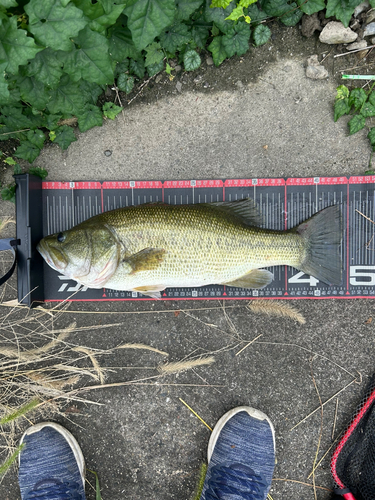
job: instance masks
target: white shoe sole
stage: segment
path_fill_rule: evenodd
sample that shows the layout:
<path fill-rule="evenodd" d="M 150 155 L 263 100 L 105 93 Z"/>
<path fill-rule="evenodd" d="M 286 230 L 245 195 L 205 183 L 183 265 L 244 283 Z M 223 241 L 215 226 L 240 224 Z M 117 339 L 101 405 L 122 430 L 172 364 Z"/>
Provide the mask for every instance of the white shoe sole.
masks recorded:
<path fill-rule="evenodd" d="M 41 422 L 27 429 L 21 438 L 20 445 L 22 444 L 25 437 L 34 433 L 38 432 L 45 427 L 50 427 L 54 429 L 61 434 L 65 438 L 69 445 L 72 451 L 77 462 L 78 466 L 81 476 L 84 487 L 85 485 L 85 463 L 82 451 L 78 443 L 72 434 L 66 429 L 62 426 L 56 423 L 52 422 Z M 19 456 L 19 465 L 20 463 L 20 457 L 21 453 Z"/>
<path fill-rule="evenodd" d="M 209 463 L 214 449 L 218 438 L 222 429 L 227 422 L 236 414 L 240 412 L 245 411 L 252 417 L 258 420 L 262 421 L 267 420 L 270 426 L 272 433 L 273 439 L 274 451 L 276 451 L 275 442 L 275 433 L 273 425 L 271 421 L 268 416 L 259 410 L 253 408 L 248 406 L 241 406 L 232 409 L 222 416 L 217 423 L 214 428 L 210 437 L 207 454 L 208 462 Z"/>

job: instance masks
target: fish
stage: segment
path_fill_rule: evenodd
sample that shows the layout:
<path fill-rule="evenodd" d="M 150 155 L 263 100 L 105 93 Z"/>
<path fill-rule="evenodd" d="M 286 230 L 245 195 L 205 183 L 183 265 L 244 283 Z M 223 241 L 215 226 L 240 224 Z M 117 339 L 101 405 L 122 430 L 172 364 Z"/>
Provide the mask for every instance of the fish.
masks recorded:
<path fill-rule="evenodd" d="M 262 288 L 272 283 L 273 275 L 266 267 L 282 265 L 291 266 L 329 285 L 340 285 L 342 280 L 342 265 L 340 253 L 343 231 L 342 217 L 340 205 L 332 205 L 320 211 L 294 228 L 283 231 L 262 228 L 262 218 L 254 201 L 248 198 L 232 202 L 205 203 L 189 205 L 170 205 L 162 203 L 151 203 L 115 209 L 92 217 L 68 230 L 46 236 L 37 244 L 37 249 L 50 267 L 67 277 L 90 288 L 105 288 L 124 291 L 134 291 L 155 298 L 160 298 L 160 292 L 170 287 L 199 287 L 215 284 L 246 288 Z"/>

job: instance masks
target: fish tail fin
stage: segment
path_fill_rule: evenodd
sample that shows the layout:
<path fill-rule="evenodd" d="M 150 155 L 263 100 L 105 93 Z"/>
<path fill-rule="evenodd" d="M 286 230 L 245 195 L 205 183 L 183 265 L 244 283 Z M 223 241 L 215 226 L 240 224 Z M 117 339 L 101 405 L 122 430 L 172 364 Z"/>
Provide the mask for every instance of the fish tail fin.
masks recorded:
<path fill-rule="evenodd" d="M 342 262 L 340 252 L 340 245 L 342 241 L 343 233 L 342 213 L 339 205 L 333 205 L 322 210 L 306 221 L 302 223 L 296 228 L 296 232 L 306 240 L 306 250 L 305 257 L 301 263 L 300 270 L 308 274 L 329 285 L 340 285 L 342 281 Z"/>

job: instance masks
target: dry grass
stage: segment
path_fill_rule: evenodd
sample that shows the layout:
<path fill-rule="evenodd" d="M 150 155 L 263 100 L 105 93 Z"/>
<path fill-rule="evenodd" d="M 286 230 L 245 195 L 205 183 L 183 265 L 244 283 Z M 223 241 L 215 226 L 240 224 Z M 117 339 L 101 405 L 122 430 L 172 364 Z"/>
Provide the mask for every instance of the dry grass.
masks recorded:
<path fill-rule="evenodd" d="M 295 308 L 288 303 L 279 301 L 269 300 L 255 300 L 257 301 L 252 301 L 248 304 L 248 308 L 253 312 L 263 314 L 270 316 L 285 317 L 289 318 L 301 324 L 305 324 L 306 321 L 302 314 Z"/>

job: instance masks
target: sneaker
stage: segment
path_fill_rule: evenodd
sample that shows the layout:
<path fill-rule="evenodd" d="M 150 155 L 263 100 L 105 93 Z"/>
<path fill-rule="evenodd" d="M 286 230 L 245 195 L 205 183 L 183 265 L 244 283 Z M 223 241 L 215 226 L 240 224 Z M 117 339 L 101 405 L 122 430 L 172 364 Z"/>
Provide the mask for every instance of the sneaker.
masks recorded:
<path fill-rule="evenodd" d="M 362 400 L 353 415 L 351 420 L 332 455 L 331 462 L 331 471 L 335 486 L 334 494 L 333 498 L 344 498 L 347 500 L 374 500 L 375 496 L 375 374 L 370 381 L 366 389 Z"/>
<path fill-rule="evenodd" d="M 213 430 L 208 446 L 208 468 L 200 500 L 265 500 L 270 489 L 275 463 L 275 444 L 274 429 L 272 423 L 264 413 L 250 407 L 242 406 L 233 409 L 226 413 L 218 422 Z"/>
<path fill-rule="evenodd" d="M 22 437 L 20 443 L 24 445 L 19 456 L 19 483 L 22 500 L 85 500 L 84 486 L 85 482 L 85 466 L 83 454 L 77 442 L 70 432 L 58 424 L 50 422 L 44 422 L 28 428 Z"/>

